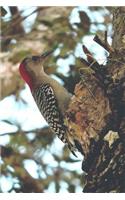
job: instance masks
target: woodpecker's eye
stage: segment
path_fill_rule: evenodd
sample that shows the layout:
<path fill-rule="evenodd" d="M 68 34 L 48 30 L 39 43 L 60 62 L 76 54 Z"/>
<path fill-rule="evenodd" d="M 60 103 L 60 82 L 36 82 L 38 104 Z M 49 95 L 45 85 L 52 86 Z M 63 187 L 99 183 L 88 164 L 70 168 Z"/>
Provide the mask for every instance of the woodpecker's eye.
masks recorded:
<path fill-rule="evenodd" d="M 32 60 L 35 61 L 37 61 L 39 58 L 39 56 L 32 56 Z"/>

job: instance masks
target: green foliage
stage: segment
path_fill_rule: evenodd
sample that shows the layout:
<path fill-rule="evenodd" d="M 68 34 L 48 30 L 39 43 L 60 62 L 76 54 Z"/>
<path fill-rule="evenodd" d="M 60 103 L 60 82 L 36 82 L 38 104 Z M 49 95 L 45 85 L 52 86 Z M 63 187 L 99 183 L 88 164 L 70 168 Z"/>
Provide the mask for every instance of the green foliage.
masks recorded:
<path fill-rule="evenodd" d="M 12 63 L 15 64 L 19 62 L 20 59 L 20 61 L 26 57 L 31 54 L 32 51 L 30 50 L 21 50 L 21 51 L 14 53 L 9 59 L 10 62 L 14 62 Z"/>

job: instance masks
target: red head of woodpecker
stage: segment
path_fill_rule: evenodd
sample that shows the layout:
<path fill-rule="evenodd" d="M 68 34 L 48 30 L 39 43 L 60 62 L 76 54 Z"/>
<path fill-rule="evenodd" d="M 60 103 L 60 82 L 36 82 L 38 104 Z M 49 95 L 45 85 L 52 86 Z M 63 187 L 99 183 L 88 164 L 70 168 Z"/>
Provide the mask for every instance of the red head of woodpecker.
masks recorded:
<path fill-rule="evenodd" d="M 25 58 L 21 63 L 19 67 L 19 70 L 21 75 L 23 79 L 29 86 L 32 92 L 34 86 L 35 86 L 36 81 L 35 80 L 36 77 L 37 79 L 38 73 L 39 75 L 41 70 L 44 71 L 42 64 L 43 64 L 44 59 L 50 55 L 50 53 L 51 55 L 53 51 L 49 51 L 47 52 L 46 52 L 39 56 L 34 56 Z"/>

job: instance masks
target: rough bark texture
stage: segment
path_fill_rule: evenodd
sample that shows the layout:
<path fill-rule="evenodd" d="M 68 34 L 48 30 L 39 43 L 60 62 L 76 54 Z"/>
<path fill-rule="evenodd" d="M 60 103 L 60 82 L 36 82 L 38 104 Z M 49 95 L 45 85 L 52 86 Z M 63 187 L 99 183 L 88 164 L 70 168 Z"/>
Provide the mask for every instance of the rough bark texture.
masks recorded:
<path fill-rule="evenodd" d="M 104 67 L 103 65 L 99 66 L 95 61 L 93 64 L 88 56 L 88 61 L 91 67 L 87 68 L 91 68 L 88 72 L 84 74 L 84 69 L 83 72 L 84 76 L 86 79 L 78 84 L 75 89 L 75 95 L 70 104 L 69 109 L 67 112 L 67 121 L 70 132 L 73 136 L 75 140 L 77 148 L 84 156 L 82 167 L 83 171 L 86 172 L 85 179 L 85 184 L 83 192 L 125 192 L 125 55 L 125 8 L 123 7 L 113 9 L 113 27 L 114 31 L 112 47 L 115 49 L 109 54 L 109 56 L 107 59 L 107 63 Z"/>
<path fill-rule="evenodd" d="M 125 7 L 122 7 L 118 8 L 117 9 L 115 8 L 113 12 L 113 32 L 114 30 L 113 38 L 113 42 L 112 44 L 113 48 L 123 48 L 121 47 L 125 48 Z"/>

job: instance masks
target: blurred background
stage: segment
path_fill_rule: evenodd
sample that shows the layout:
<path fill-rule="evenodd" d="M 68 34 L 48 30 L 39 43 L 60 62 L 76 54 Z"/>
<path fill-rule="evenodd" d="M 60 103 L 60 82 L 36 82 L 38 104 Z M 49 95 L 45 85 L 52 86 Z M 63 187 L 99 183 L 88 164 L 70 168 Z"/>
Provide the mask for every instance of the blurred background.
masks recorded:
<path fill-rule="evenodd" d="M 1 41 L 0 64 L 0 134 L 1 156 L 0 163 L 1 167 L 0 186 L 0 192 L 7 192 L 20 193 L 18 192 L 29 193 L 70 192 L 82 192 L 84 184 L 84 174 L 81 167 L 82 156 L 77 152 L 78 158 L 74 157 L 58 138 L 52 134 L 46 122 L 41 115 L 33 100 L 32 96 L 28 87 L 21 78 L 18 70 L 19 64 L 24 57 L 31 55 L 36 55 L 48 50 L 54 49 L 53 55 L 47 59 L 44 65 L 46 73 L 47 73 L 67 88 L 72 94 L 76 84 L 80 81 L 79 70 L 83 65 L 80 61 L 79 57 L 85 58 L 82 49 L 82 44 L 87 46 L 99 63 L 105 63 L 107 54 L 100 46 L 92 40 L 97 33 L 102 38 L 106 30 L 108 34 L 108 41 L 111 45 L 112 37 L 112 26 L 111 22 L 112 16 L 111 11 L 112 7 L 1 7 Z"/>

